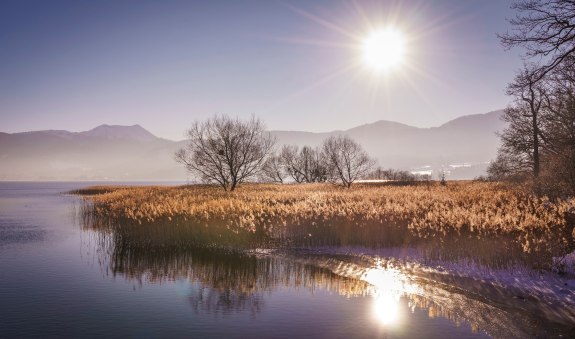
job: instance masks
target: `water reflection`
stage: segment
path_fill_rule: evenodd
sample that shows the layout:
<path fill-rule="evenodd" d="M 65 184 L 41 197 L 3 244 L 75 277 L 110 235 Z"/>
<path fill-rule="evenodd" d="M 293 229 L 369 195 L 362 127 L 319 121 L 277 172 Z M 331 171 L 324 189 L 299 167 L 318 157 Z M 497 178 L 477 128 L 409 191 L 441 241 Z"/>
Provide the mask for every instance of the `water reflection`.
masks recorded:
<path fill-rule="evenodd" d="M 563 336 L 570 337 L 575 334 L 572 311 L 567 308 L 556 307 L 561 311 L 555 313 L 548 300 L 540 300 L 536 297 L 516 298 L 515 291 L 505 286 L 497 287 L 470 281 L 466 278 L 451 277 L 447 279 L 421 271 L 406 269 L 387 264 L 382 260 L 376 260 L 375 266 L 364 271 L 361 279 L 369 282 L 373 289 L 373 314 L 386 327 L 406 326 L 401 310 L 402 301 L 406 302 L 411 312 L 418 310 L 425 310 L 429 318 L 441 317 L 449 320 L 458 327 L 468 323 L 473 333 L 484 332 L 491 336 L 503 338 L 516 337 L 550 337 Z"/>
<path fill-rule="evenodd" d="M 141 286 L 147 283 L 162 284 L 184 279 L 190 282 L 191 290 L 187 295 L 194 311 L 212 313 L 225 313 L 245 311 L 252 313 L 259 313 L 264 306 L 265 295 L 280 286 L 303 288 L 312 291 L 320 289 L 330 291 L 348 297 L 367 294 L 369 284 L 361 280 L 340 276 L 326 269 L 307 264 L 290 263 L 288 260 L 278 257 L 256 255 L 213 248 L 162 246 L 135 246 L 123 237 L 113 233 L 92 233 L 84 238 L 85 246 L 89 247 L 94 245 L 102 272 L 112 277 L 123 277 Z"/>
<path fill-rule="evenodd" d="M 312 292 L 322 290 L 349 298 L 356 297 L 370 298 L 371 312 L 367 312 L 373 320 L 385 329 L 399 329 L 413 325 L 412 315 L 424 310 L 429 318 L 441 317 L 449 320 L 456 326 L 468 326 L 471 332 L 484 332 L 497 337 L 543 336 L 559 333 L 570 333 L 569 325 L 553 322 L 532 311 L 537 304 L 532 305 L 514 300 L 504 288 L 485 291 L 481 285 L 476 290 L 466 279 L 446 281 L 391 261 L 381 259 L 349 257 L 344 255 L 327 255 L 323 253 L 288 251 L 275 251 L 268 253 L 226 251 L 216 248 L 198 248 L 186 246 L 152 245 L 133 244 L 122 233 L 108 232 L 91 233 L 95 240 L 87 241 L 96 245 L 102 271 L 114 277 L 122 277 L 142 285 L 149 283 L 158 284 L 183 280 L 187 281 L 188 291 L 184 293 L 194 313 L 209 314 L 223 314 L 244 313 L 254 317 L 266 310 L 266 300 L 281 287 L 301 289 Z"/>
<path fill-rule="evenodd" d="M 394 295 L 385 291 L 379 291 L 375 294 L 373 304 L 373 310 L 375 315 L 380 322 L 384 325 L 392 325 L 396 323 L 398 317 L 399 299 L 399 295 Z"/>
<path fill-rule="evenodd" d="M 367 270 L 361 279 L 369 283 L 374 287 L 373 300 L 373 312 L 376 319 L 386 326 L 397 324 L 399 312 L 399 303 L 400 297 L 405 291 L 405 287 L 402 283 L 397 270 L 391 269 L 372 268 Z"/>

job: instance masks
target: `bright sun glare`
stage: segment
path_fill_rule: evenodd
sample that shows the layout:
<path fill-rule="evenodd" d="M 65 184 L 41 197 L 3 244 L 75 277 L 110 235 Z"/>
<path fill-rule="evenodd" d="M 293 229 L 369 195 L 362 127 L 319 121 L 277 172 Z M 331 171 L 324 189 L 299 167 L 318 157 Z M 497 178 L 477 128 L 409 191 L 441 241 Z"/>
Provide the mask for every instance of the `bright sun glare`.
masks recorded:
<path fill-rule="evenodd" d="M 365 40 L 363 44 L 363 55 L 365 64 L 378 71 L 386 71 L 396 67 L 403 61 L 405 45 L 404 38 L 400 32 L 392 28 L 388 28 L 372 32 Z"/>
<path fill-rule="evenodd" d="M 381 324 L 386 325 L 392 325 L 397 322 L 398 314 L 399 302 L 392 293 L 381 292 L 376 295 L 374 300 L 373 307 L 373 311 L 376 318 Z"/>
<path fill-rule="evenodd" d="M 399 297 L 404 288 L 399 272 L 393 269 L 373 268 L 375 269 L 368 270 L 363 277 L 363 279 L 375 287 L 376 291 L 373 302 L 373 313 L 375 317 L 382 325 L 389 326 L 396 325 L 399 320 Z"/>

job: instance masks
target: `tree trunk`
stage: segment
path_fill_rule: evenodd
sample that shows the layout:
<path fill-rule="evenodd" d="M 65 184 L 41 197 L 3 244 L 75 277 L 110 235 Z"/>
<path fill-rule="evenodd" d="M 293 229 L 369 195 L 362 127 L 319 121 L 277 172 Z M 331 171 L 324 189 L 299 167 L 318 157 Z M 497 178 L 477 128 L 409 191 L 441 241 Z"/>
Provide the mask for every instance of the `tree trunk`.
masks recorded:
<path fill-rule="evenodd" d="M 533 135 L 533 168 L 534 190 L 536 195 L 539 196 L 541 195 L 541 189 L 539 179 L 540 169 L 539 146 L 539 138 L 538 115 L 539 108 L 535 108 L 533 100 L 532 99 L 531 103 Z M 531 90 L 532 98 L 534 98 L 533 90 Z"/>
<path fill-rule="evenodd" d="M 539 130 L 537 124 L 537 116 L 535 113 L 533 116 L 533 175 L 536 180 L 539 176 L 540 169 L 539 150 Z"/>

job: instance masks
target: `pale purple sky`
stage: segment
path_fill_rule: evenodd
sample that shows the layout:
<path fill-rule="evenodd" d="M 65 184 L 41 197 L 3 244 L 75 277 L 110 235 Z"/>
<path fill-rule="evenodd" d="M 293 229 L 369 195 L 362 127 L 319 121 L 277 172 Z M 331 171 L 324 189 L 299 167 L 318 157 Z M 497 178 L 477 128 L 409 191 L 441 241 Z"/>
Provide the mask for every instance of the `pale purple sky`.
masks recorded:
<path fill-rule="evenodd" d="M 41 1 L 15 0 L 0 3 L 0 132 L 13 132 L 46 129 L 87 130 L 101 124 L 139 124 L 160 137 L 182 140 L 185 129 L 196 119 L 204 119 L 216 113 L 244 117 L 254 114 L 265 121 L 269 129 L 319 131 L 345 129 L 384 119 L 422 127 L 436 126 L 456 117 L 504 108 L 510 100 L 504 93 L 505 87 L 521 64 L 518 51 L 504 51 L 495 35 L 510 29 L 506 19 L 514 15 L 507 1 L 485 0 L 354 1 Z M 378 74 L 361 63 L 360 43 L 374 28 L 395 26 L 408 39 L 404 65 L 387 74 Z"/>

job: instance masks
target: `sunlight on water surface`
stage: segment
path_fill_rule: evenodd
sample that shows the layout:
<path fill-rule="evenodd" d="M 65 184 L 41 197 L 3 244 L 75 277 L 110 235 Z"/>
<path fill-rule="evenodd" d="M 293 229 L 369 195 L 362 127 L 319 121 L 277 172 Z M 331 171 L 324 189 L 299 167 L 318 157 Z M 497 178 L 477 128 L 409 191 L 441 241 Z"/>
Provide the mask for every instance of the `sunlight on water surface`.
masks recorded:
<path fill-rule="evenodd" d="M 404 279 L 401 278 L 401 274 L 398 270 L 391 268 L 376 267 L 368 270 L 361 279 L 372 285 L 373 289 L 372 293 L 373 297 L 373 314 L 380 323 L 385 326 L 397 326 L 401 324 L 401 319 L 399 310 L 400 306 L 400 296 L 405 292 Z"/>

